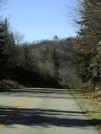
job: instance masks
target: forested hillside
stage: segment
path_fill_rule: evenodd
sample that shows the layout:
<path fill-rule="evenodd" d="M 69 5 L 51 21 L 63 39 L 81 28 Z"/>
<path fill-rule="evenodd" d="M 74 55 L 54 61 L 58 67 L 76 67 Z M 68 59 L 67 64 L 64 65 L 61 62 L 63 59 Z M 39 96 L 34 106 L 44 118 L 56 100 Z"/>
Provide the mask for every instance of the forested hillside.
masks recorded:
<path fill-rule="evenodd" d="M 40 70 L 44 70 L 42 71 L 46 74 L 48 73 L 52 78 L 55 75 L 53 71 L 53 67 L 54 65 L 52 57 L 53 55 L 54 49 L 55 49 L 57 57 L 57 58 L 59 65 L 58 71 L 59 73 L 59 77 L 58 82 L 62 84 L 63 86 L 70 87 L 74 87 L 78 85 L 80 85 L 81 82 L 76 73 L 76 65 L 74 61 L 75 53 L 76 51 L 77 53 L 77 48 L 75 48 L 74 39 L 72 38 L 66 38 L 68 39 L 56 40 L 50 40 L 52 41 L 46 40 L 39 42 L 41 43 L 30 45 L 29 47 L 31 48 L 31 52 L 34 57 L 36 60 L 37 65 Z"/>
<path fill-rule="evenodd" d="M 52 87 L 57 88 L 55 87 L 62 88 L 73 88 L 81 84 L 81 80 L 77 77 L 76 70 L 77 66 L 75 63 L 75 54 L 77 51 L 77 47 L 75 47 L 75 43 L 74 38 L 60 39 L 55 35 L 52 40 L 45 40 L 39 41 L 36 43 L 21 42 L 23 37 L 19 32 L 14 32 L 11 28 L 10 23 L 8 19 L 1 16 L 0 21 L 0 89 L 11 88 L 15 88 L 19 87 L 19 85 L 30 87 Z M 1 7 L 0 8 L 4 6 L 6 1 L 2 0 L 0 3 Z"/>
<path fill-rule="evenodd" d="M 38 43 L 26 43 L 20 44 L 16 43 L 16 36 L 9 30 L 9 26 L 7 18 L 3 21 L 1 21 L 1 28 L 0 26 L 1 34 L 1 38 L 0 40 L 2 45 L 0 47 L 0 52 L 1 50 L 0 57 L 0 65 L 1 63 L 0 70 L 0 77 L 1 81 L 5 79 L 8 80 L 14 80 L 25 86 L 50 87 L 69 87 L 73 88 L 79 85 L 81 82 L 76 73 L 76 65 L 74 61 L 74 55 L 76 51 L 77 53 L 77 48 L 75 48 L 74 40 L 73 38 L 69 38 L 61 40 L 47 40 L 41 41 Z M 19 41 L 21 36 L 17 36 Z"/>
<path fill-rule="evenodd" d="M 73 19 L 76 25 L 79 26 L 79 30 L 77 32 L 77 36 L 75 37 L 67 37 L 67 39 L 60 39 L 55 35 L 53 39 L 54 40 L 45 40 L 39 41 L 36 43 L 28 43 L 24 42 L 22 43 L 20 42 L 23 36 L 18 33 L 19 32 L 15 33 L 10 29 L 10 24 L 8 20 L 9 19 L 3 19 L 1 16 L 0 21 L 0 77 L 1 81 L 5 79 L 8 79 L 15 80 L 23 85 L 27 86 L 52 87 L 68 87 L 73 88 L 71 87 L 76 87 L 81 84 L 81 80 L 84 83 L 91 81 L 89 82 L 93 85 L 96 79 L 96 83 L 100 82 L 101 70 L 101 14 L 101 1 L 94 2 L 96 1 L 92 0 L 87 0 L 81 1 L 83 0 L 77 0 L 78 2 L 78 7 L 80 8 L 73 9 L 77 14 L 76 14 L 76 18 Z M 93 74 L 93 70 L 97 72 L 96 78 L 94 78 Z M 77 17 L 77 16 L 79 13 L 79 17 Z M 2 0 L 0 4 L 2 4 Z"/>

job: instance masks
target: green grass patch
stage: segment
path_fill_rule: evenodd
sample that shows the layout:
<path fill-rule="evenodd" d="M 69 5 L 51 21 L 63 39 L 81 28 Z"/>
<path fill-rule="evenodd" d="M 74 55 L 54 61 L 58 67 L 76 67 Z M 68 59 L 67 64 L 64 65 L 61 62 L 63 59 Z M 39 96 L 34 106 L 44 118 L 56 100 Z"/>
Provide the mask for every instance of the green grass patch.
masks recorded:
<path fill-rule="evenodd" d="M 79 89 L 80 90 L 74 89 L 76 90 L 71 90 L 71 92 L 77 102 L 81 108 L 86 114 L 87 116 L 92 122 L 97 129 L 101 132 L 101 91 L 98 91 L 94 92 L 90 90 L 89 91 L 85 90 L 86 91 Z"/>

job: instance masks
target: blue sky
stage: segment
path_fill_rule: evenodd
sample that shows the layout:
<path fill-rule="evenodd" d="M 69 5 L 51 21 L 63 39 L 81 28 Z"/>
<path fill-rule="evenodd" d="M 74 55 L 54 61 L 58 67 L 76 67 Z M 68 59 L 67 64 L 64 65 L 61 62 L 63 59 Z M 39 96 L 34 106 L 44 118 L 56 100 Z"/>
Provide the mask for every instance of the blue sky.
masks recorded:
<path fill-rule="evenodd" d="M 69 3 L 68 1 L 72 1 L 70 0 L 8 0 L 8 1 L 4 9 L 1 13 L 3 16 L 8 18 L 10 23 L 10 25 L 14 31 L 17 31 L 25 35 L 25 40 L 29 42 L 31 42 L 46 39 L 53 39 L 53 36 L 56 35 L 60 38 L 66 38 L 72 36 L 73 36 L 77 33 L 74 32 L 76 31 L 75 27 L 74 27 L 68 23 L 66 16 L 66 11 L 65 9 L 67 4 L 72 4 L 72 2 Z M 73 1 L 75 1 L 75 0 L 71 0 Z"/>

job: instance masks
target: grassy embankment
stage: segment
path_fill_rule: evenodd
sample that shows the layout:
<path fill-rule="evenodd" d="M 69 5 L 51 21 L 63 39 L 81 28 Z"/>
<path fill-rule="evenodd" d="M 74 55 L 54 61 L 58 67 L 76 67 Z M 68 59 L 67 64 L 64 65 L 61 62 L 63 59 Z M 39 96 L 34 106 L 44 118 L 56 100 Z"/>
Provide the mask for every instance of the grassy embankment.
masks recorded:
<path fill-rule="evenodd" d="M 84 85 L 80 88 L 82 89 L 79 89 L 71 90 L 71 92 L 73 95 L 75 99 L 80 106 L 86 114 L 87 116 L 92 122 L 97 129 L 101 132 L 101 83 L 97 83 L 96 87 L 95 88 L 95 92 L 92 87 L 94 86 L 90 83 L 88 83 Z"/>
<path fill-rule="evenodd" d="M 17 81 L 15 81 L 8 79 L 3 79 L 5 80 L 0 80 L 0 91 L 4 91 L 17 88 L 23 88 L 24 86 L 19 84 Z"/>
<path fill-rule="evenodd" d="M 49 82 L 47 78 L 47 80 L 43 78 L 43 79 L 40 80 L 38 84 L 38 82 L 34 83 L 36 82 L 33 80 L 35 82 L 32 83 L 27 83 L 26 85 L 26 81 L 24 82 L 20 82 L 16 80 L 6 79 L 0 80 L 0 89 L 1 93 L 3 91 L 9 91 L 11 89 L 26 88 L 24 87 L 29 88 L 35 87 L 33 88 L 37 87 L 35 88 L 39 87 L 37 88 L 41 87 L 39 88 L 63 88 L 57 81 L 50 79 Z"/>

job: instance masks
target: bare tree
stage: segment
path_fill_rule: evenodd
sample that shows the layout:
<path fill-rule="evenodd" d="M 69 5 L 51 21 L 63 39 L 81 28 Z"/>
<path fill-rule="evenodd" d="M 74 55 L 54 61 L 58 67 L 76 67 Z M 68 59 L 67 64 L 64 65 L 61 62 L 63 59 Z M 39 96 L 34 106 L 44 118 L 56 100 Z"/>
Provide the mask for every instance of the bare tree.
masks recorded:
<path fill-rule="evenodd" d="M 6 4 L 7 4 L 8 0 L 0 0 L 0 10 L 2 10 Z"/>
<path fill-rule="evenodd" d="M 101 38 L 101 22 L 100 24 L 101 20 L 101 2 L 100 0 L 94 1 L 96 0 L 72 0 L 73 4 L 68 3 L 66 10 L 67 14 L 67 16 L 66 16 L 69 23 L 73 24 L 72 25 L 77 27 L 78 29 L 78 33 L 77 31 L 78 35 L 81 37 L 80 39 L 80 43 L 78 43 L 84 47 L 85 46 L 88 50 L 88 46 L 91 49 L 95 49 L 97 43 Z M 75 3 L 77 4 L 74 4 Z M 82 39 L 82 42 L 81 40 Z"/>
<path fill-rule="evenodd" d="M 24 35 L 19 32 L 14 32 L 14 36 L 15 44 L 18 45 L 23 42 L 24 36 Z"/>

